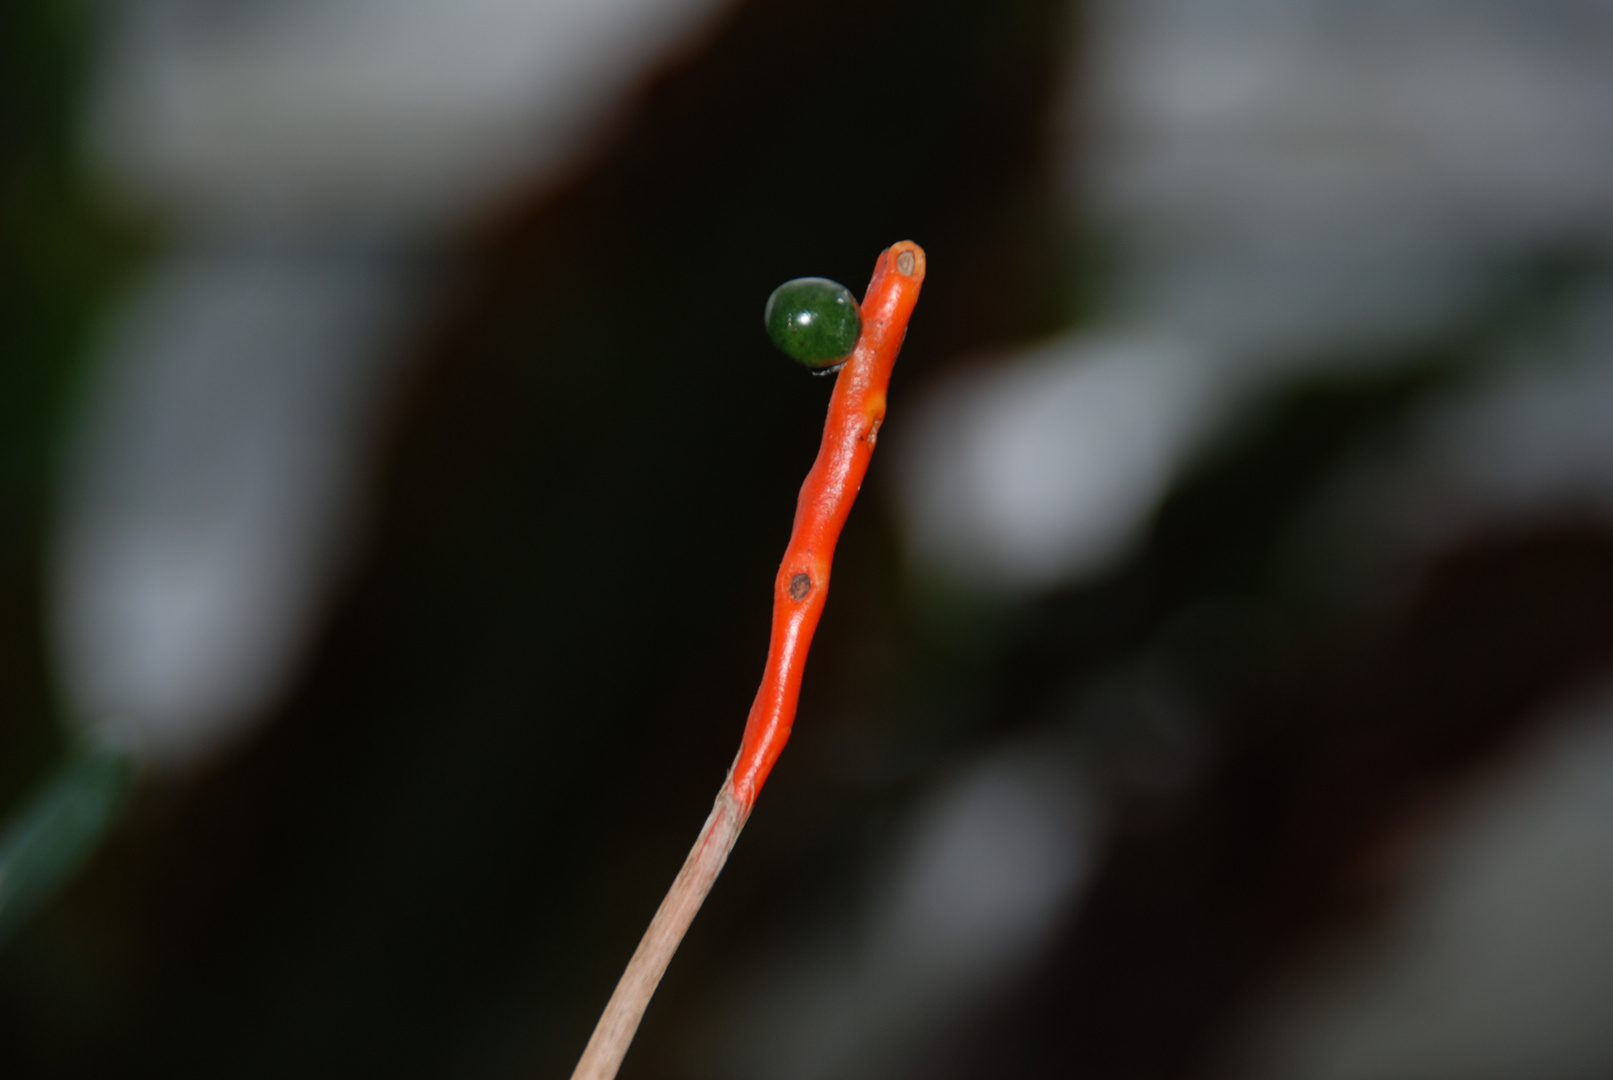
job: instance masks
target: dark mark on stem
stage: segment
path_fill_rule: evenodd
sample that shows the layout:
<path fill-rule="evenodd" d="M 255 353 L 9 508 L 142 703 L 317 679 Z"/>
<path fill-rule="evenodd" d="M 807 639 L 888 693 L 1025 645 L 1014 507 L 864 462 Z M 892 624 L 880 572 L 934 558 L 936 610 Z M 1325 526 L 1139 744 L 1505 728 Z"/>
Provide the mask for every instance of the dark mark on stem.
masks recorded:
<path fill-rule="evenodd" d="M 789 591 L 791 598 L 798 601 L 805 598 L 811 590 L 812 584 L 810 576 L 805 573 L 797 573 L 790 580 Z"/>

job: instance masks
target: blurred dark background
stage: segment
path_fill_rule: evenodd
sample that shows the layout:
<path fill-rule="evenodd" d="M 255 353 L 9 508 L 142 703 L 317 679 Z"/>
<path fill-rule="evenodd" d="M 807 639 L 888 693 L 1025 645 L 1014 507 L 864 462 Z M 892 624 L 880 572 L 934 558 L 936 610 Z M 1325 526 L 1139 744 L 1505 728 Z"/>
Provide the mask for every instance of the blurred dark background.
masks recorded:
<path fill-rule="evenodd" d="M 759 315 L 775 284 L 812 274 L 861 290 L 882 247 L 915 239 L 932 267 L 893 385 L 886 436 L 843 540 L 791 747 L 651 1008 L 624 1077 L 1593 1077 L 1613 1066 L 1613 137 L 1613 8 L 1604 3 L 972 3 L 616 0 L 612 4 L 18 0 L 5 12 L 0 205 L 0 803 L 15 812 L 83 738 L 126 746 L 141 770 L 129 799 L 87 866 L 0 951 L 0 1070 L 7 1076 L 565 1076 L 730 763 L 765 653 L 771 581 L 830 391 L 770 349 Z"/>

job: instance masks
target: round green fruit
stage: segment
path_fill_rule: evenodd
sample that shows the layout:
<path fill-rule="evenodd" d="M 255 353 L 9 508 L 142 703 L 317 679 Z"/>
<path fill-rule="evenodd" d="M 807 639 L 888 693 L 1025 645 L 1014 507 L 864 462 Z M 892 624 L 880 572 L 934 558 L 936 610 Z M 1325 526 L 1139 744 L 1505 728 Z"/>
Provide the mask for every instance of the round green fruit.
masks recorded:
<path fill-rule="evenodd" d="M 824 278 L 807 277 L 792 280 L 778 287 L 768 299 L 764 314 L 764 321 L 768 334 L 777 347 L 796 361 L 816 371 L 840 365 L 854 349 L 861 330 L 861 317 L 857 301 L 844 286 Z"/>

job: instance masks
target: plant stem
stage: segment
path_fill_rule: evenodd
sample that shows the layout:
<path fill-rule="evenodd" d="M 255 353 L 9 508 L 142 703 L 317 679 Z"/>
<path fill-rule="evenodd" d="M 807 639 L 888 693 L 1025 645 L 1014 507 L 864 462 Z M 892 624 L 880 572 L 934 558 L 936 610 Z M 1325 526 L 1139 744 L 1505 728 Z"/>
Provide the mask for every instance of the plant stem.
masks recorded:
<path fill-rule="evenodd" d="M 726 782 L 699 836 L 641 940 L 602 1015 L 573 1074 L 573 1080 L 613 1080 L 651 998 L 677 948 L 726 861 L 744 823 L 744 817 Z"/>
<path fill-rule="evenodd" d="M 925 275 L 926 261 L 921 247 L 905 240 L 881 253 L 862 305 L 862 330 L 855 349 L 839 373 L 831 399 L 819 454 L 801 489 L 791 536 L 777 575 L 770 649 L 762 683 L 747 719 L 741 747 L 704 828 L 629 963 L 591 1037 L 571 1080 L 613 1080 L 672 956 L 722 868 L 792 728 L 807 654 L 826 600 L 834 548 L 861 485 L 885 414 L 887 385 Z"/>

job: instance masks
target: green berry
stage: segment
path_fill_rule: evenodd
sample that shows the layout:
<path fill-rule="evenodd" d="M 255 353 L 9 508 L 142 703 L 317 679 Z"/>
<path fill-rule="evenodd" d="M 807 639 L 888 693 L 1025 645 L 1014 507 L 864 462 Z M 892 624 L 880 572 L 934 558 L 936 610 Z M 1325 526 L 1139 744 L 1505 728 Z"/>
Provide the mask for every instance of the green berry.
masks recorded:
<path fill-rule="evenodd" d="M 825 369 L 841 364 L 854 349 L 861 330 L 861 315 L 856 300 L 844 286 L 823 278 L 810 277 L 791 280 L 778 287 L 768 299 L 764 314 L 764 324 L 774 344 L 793 359 L 812 369 Z"/>

